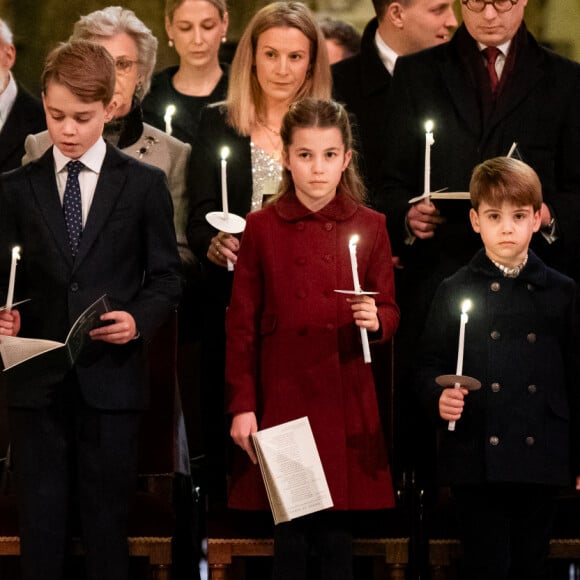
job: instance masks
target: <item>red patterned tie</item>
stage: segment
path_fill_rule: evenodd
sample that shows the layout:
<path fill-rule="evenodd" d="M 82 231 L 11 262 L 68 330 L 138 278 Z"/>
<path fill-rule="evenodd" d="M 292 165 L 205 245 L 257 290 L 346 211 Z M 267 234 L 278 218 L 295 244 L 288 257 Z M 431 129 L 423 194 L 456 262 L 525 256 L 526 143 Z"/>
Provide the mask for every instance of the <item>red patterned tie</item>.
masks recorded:
<path fill-rule="evenodd" d="M 499 80 L 495 66 L 497 58 L 502 52 L 496 47 L 491 46 L 486 48 L 482 51 L 486 60 L 487 64 L 487 68 L 490 80 L 491 92 L 493 97 L 495 97 L 497 89 L 499 82 Z"/>

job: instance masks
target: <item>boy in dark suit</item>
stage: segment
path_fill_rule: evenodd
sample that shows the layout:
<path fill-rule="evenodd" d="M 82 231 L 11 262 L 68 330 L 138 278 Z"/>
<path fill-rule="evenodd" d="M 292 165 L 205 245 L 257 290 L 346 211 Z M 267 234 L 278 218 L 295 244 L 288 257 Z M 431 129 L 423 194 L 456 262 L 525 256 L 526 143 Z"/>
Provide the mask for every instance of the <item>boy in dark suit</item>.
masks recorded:
<path fill-rule="evenodd" d="M 90 332 L 94 342 L 64 379 L 56 384 L 12 385 L 7 392 L 14 466 L 19 506 L 23 580 L 63 580 L 71 497 L 78 497 L 88 580 L 126 580 L 128 576 L 127 511 L 136 472 L 139 414 L 148 405 L 143 346 L 177 305 L 181 288 L 171 200 L 162 171 L 134 160 L 105 143 L 101 136 L 104 123 L 111 118 L 116 65 L 104 47 L 83 40 L 61 45 L 48 56 L 42 78 L 43 102 L 53 147 L 37 161 L 0 177 L 0 281 L 8 280 L 10 247 L 20 244 L 23 256 L 18 268 L 17 295 L 32 299 L 20 310 L 0 313 L 0 334 L 64 340 L 72 323 L 87 306 L 106 292 L 114 310 L 102 315 L 103 326 Z"/>
<path fill-rule="evenodd" d="M 481 237 L 485 247 L 464 267 L 441 284 L 433 300 L 416 362 L 418 398 L 442 429 L 439 441 L 439 467 L 443 482 L 450 485 L 458 516 L 463 547 L 462 580 L 548 579 L 547 560 L 556 489 L 570 484 L 572 475 L 576 476 L 576 489 L 580 489 L 579 466 L 577 460 L 578 432 L 574 425 L 578 419 L 578 344 L 575 335 L 575 307 L 576 287 L 573 280 L 547 266 L 528 248 L 533 234 L 541 227 L 541 185 L 536 172 L 519 160 L 503 157 L 490 159 L 475 168 L 470 185 L 472 208 L 470 212 L 471 226 Z M 437 382 L 437 377 L 455 373 L 461 359 L 464 374 L 481 381 L 481 389 L 447 388 Z M 465 328 L 464 359 L 458 353 L 461 305 L 468 298 L 472 303 Z M 455 431 L 448 430 L 448 421 L 456 422 Z M 577 458 L 571 466 L 570 457 Z"/>

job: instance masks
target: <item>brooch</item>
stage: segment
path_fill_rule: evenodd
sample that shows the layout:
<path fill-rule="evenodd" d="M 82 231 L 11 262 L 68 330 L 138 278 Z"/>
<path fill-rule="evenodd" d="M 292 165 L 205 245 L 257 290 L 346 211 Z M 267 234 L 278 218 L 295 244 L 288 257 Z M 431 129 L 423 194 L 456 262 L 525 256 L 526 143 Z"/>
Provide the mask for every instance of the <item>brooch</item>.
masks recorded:
<path fill-rule="evenodd" d="M 148 153 L 151 148 L 153 144 L 158 143 L 158 139 L 154 137 L 150 136 L 146 136 L 145 139 L 145 144 L 137 150 L 137 152 L 139 157 L 137 158 L 141 159 Z"/>

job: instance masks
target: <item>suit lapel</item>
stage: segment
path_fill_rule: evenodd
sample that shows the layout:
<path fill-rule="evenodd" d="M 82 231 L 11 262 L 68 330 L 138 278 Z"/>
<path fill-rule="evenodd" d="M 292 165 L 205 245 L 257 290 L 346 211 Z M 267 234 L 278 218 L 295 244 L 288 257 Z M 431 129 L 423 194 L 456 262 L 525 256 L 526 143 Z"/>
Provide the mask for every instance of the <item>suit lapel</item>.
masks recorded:
<path fill-rule="evenodd" d="M 459 42 L 460 29 L 452 40 L 442 49 L 449 52 L 448 56 L 438 61 L 440 72 L 440 77 L 446 84 L 450 98 L 468 130 L 477 136 L 481 131 L 481 115 L 477 84 L 474 76 L 469 75 L 470 67 L 463 62 L 470 57 L 465 53 L 467 49 L 464 43 Z"/>
<path fill-rule="evenodd" d="M 37 201 L 40 211 L 44 218 L 48 228 L 51 231 L 56 243 L 68 264 L 72 265 L 73 260 L 68 239 L 68 235 L 64 218 L 62 206 L 59 196 L 56 181 L 52 148 L 51 146 L 42 157 L 36 162 L 29 165 L 31 186 Z"/>
<path fill-rule="evenodd" d="M 518 46 L 513 69 L 500 96 L 496 107 L 487 125 L 483 138 L 485 140 L 492 130 L 506 118 L 529 94 L 545 74 L 542 55 L 526 33 L 527 39 Z"/>
<path fill-rule="evenodd" d="M 126 173 L 123 169 L 125 162 L 112 146 L 107 145 L 107 151 L 98 180 L 93 199 L 82 235 L 75 262 L 75 268 L 79 265 L 87 255 L 114 208 L 123 189 L 126 179 Z"/>

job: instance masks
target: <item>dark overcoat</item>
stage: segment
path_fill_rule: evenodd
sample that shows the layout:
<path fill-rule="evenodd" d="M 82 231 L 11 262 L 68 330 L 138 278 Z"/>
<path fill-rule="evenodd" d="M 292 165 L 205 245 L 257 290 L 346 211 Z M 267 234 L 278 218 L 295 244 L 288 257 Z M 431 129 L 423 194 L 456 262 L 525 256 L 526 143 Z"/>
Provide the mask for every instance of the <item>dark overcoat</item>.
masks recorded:
<path fill-rule="evenodd" d="M 454 484 L 513 483 L 564 485 L 570 484 L 570 454 L 575 457 L 572 468 L 577 475 L 579 442 L 577 432 L 579 387 L 577 374 L 579 349 L 574 325 L 575 311 L 575 283 L 569 278 L 548 267 L 531 251 L 526 265 L 517 278 L 506 278 L 481 249 L 468 265 L 442 283 L 433 301 L 421 343 L 416 369 L 418 396 L 430 415 L 441 428 L 439 464 L 443 481 Z M 473 301 L 465 329 L 465 347 L 463 374 L 481 381 L 481 388 L 466 395 L 464 411 L 453 432 L 439 417 L 438 402 L 443 388 L 434 381 L 437 376 L 456 373 L 461 306 L 464 298 Z"/>
<path fill-rule="evenodd" d="M 41 101 L 28 92 L 24 87 L 17 84 L 17 97 L 0 133 L 0 173 L 19 167 L 24 153 L 24 143 L 27 135 L 37 133 L 44 130 L 46 126 L 45 114 Z"/>
<path fill-rule="evenodd" d="M 345 297 L 333 290 L 354 288 L 349 253 L 349 239 L 354 233 L 360 236 L 357 252 L 358 270 L 362 288 L 380 292 L 376 297 L 381 328 L 377 340 L 388 340 L 396 330 L 399 316 L 394 297 L 392 261 L 384 216 L 339 195 L 320 211 L 313 213 L 301 204 L 292 192 L 273 205 L 249 215 L 236 269 L 231 303 L 227 315 L 227 409 L 230 414 L 255 411 L 260 429 L 304 416 L 309 418 L 336 509 L 366 510 L 392 507 L 394 503 L 389 465 L 379 416 L 371 365 L 364 363 L 358 327 L 354 323 L 350 306 Z M 268 509 L 268 502 L 258 469 L 241 450 L 233 476 L 229 499 L 229 506 L 244 509 Z"/>
<path fill-rule="evenodd" d="M 386 106 L 388 92 L 391 82 L 391 76 L 380 57 L 375 44 L 375 37 L 379 22 L 374 18 L 367 25 L 364 30 L 359 53 L 332 66 L 333 90 L 333 98 L 346 105 L 348 112 L 354 114 L 354 123 L 355 133 L 360 142 L 357 147 L 361 160 L 360 164 L 368 187 L 372 194 L 377 186 L 385 156 L 385 127 L 388 128 L 388 116 L 395 113 Z"/>

